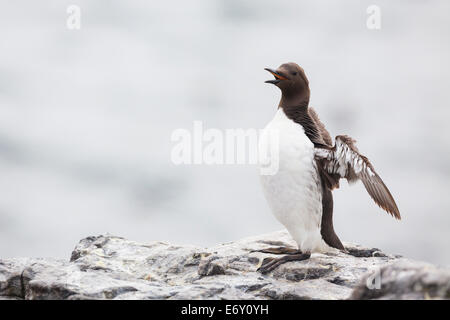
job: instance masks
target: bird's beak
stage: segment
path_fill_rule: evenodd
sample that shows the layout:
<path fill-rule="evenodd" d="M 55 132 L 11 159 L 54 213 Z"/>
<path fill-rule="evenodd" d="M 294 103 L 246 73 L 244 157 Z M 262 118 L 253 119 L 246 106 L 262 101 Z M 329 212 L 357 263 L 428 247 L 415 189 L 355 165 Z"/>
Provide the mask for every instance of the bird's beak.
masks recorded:
<path fill-rule="evenodd" d="M 268 80 L 264 82 L 266 83 L 276 84 L 283 80 L 289 80 L 279 72 L 270 68 L 265 68 L 263 69 L 271 73 L 275 78 L 274 80 Z"/>

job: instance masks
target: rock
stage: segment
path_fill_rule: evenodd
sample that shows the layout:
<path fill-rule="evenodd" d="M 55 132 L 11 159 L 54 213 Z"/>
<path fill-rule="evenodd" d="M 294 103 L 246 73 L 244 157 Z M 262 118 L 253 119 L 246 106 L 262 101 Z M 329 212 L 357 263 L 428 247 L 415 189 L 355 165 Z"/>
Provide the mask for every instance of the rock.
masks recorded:
<path fill-rule="evenodd" d="M 415 262 L 408 260 L 401 260 L 395 263 L 382 266 L 376 275 L 365 275 L 353 292 L 350 298 L 353 299 L 431 299 L 435 298 L 446 299 L 450 299 L 450 269 L 438 268 L 430 264 L 421 262 Z M 377 276 L 378 278 L 378 286 L 377 283 Z"/>
<path fill-rule="evenodd" d="M 253 251 L 273 247 L 286 246 L 295 247 L 294 243 L 285 230 L 208 248 L 185 245 L 181 246 L 160 242 L 144 244 L 109 235 L 90 237 L 81 240 L 72 253 L 70 261 L 58 259 L 13 258 L 0 260 L 0 299 L 239 299 L 415 299 L 450 298 L 450 270 L 384 253 L 374 248 L 366 248 L 349 243 L 345 244 L 350 254 L 335 252 L 324 254 L 313 254 L 309 260 L 284 264 L 265 276 L 256 271 L 263 259 L 277 256 Z"/>

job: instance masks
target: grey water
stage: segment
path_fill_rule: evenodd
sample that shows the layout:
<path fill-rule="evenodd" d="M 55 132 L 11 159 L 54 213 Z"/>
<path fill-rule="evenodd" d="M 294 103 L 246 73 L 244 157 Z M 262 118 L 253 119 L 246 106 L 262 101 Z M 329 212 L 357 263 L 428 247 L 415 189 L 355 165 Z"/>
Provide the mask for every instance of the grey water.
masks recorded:
<path fill-rule="evenodd" d="M 193 121 L 201 120 L 206 128 L 262 128 L 274 115 L 279 97 L 278 89 L 263 82 L 271 77 L 262 69 L 293 60 L 305 69 L 311 88 L 311 102 L 332 135 L 347 134 L 357 139 L 360 151 L 369 157 L 397 200 L 403 219 L 396 222 L 373 203 L 361 184 L 349 187 L 345 182 L 335 193 L 335 227 L 340 239 L 443 265 L 450 265 L 450 129 L 449 124 L 450 108 L 450 26 L 448 1 L 375 1 L 381 10 L 381 30 L 371 30 L 366 27 L 367 8 L 374 1 L 270 1 L 230 0 L 158 1 L 76 0 L 81 10 L 81 30 L 69 30 L 66 25 L 68 7 L 73 1 L 19 1 L 0 3 L 0 257 L 49 256 L 68 258 L 72 249 L 81 238 L 106 232 L 144 242 L 159 240 L 208 246 L 283 228 L 271 214 L 262 194 L 257 167 L 249 165 L 196 165 L 176 166 L 171 162 L 172 132 L 178 128 L 192 129 Z"/>

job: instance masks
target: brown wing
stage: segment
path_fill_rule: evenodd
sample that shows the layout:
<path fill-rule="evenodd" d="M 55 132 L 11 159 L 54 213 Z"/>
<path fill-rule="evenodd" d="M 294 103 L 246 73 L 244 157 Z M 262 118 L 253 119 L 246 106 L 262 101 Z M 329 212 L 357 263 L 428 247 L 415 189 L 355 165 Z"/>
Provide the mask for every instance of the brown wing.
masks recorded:
<path fill-rule="evenodd" d="M 356 142 L 351 138 L 344 135 L 335 137 L 335 146 L 331 148 L 316 148 L 316 158 L 321 167 L 321 169 L 327 178 L 326 181 L 331 188 L 339 186 L 338 179 L 345 178 L 350 182 L 354 182 L 357 180 L 361 180 L 372 199 L 383 209 L 397 219 L 401 218 L 398 208 L 392 195 L 367 158 L 360 154 L 354 143 Z"/>
<path fill-rule="evenodd" d="M 308 112 L 310 116 L 315 123 L 323 140 L 327 145 L 332 146 L 332 139 L 329 133 L 326 129 L 324 124 L 322 123 L 314 109 L 312 107 L 308 107 Z"/>

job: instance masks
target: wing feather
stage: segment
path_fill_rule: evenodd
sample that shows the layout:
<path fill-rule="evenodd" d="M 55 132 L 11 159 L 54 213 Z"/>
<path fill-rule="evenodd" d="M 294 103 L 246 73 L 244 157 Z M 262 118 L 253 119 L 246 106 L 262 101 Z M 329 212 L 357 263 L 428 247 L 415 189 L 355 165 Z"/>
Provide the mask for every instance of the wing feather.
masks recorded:
<path fill-rule="evenodd" d="M 401 218 L 399 210 L 392 195 L 380 177 L 375 171 L 371 163 L 365 156 L 361 155 L 355 145 L 355 141 L 349 136 L 342 135 L 335 138 L 335 147 L 323 148 L 316 148 L 316 160 L 320 163 L 322 168 L 328 175 L 327 182 L 330 188 L 339 187 L 338 179 L 346 178 L 350 183 L 361 180 L 367 191 L 377 205 L 397 219 Z"/>

